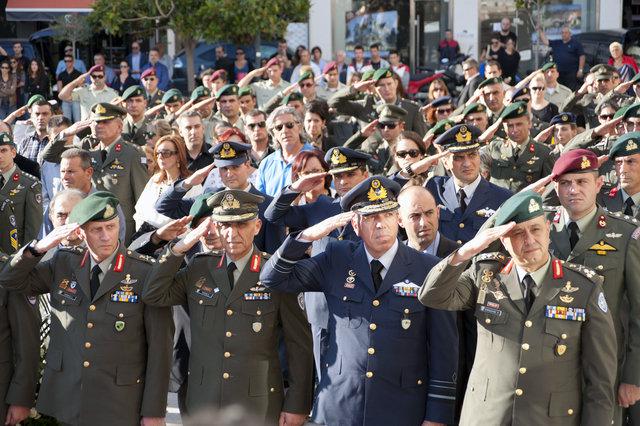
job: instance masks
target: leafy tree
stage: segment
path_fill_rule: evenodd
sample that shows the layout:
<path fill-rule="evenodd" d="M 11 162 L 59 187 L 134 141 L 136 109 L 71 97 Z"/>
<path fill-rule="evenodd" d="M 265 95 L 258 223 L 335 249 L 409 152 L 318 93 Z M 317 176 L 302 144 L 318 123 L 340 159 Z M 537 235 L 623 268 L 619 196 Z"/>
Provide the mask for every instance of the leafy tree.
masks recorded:
<path fill-rule="evenodd" d="M 77 43 L 81 43 L 90 40 L 93 34 L 87 15 L 75 14 L 67 14 L 57 17 L 54 24 L 52 26 L 55 41 L 69 40 L 71 42 L 75 52 Z"/>

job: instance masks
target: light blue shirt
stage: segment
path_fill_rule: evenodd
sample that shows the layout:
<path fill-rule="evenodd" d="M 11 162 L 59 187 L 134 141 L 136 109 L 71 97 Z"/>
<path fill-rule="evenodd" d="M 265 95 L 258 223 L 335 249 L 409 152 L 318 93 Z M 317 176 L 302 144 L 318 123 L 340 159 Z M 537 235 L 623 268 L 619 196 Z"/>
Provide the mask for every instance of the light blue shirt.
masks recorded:
<path fill-rule="evenodd" d="M 258 177 L 255 185 L 258 190 L 270 196 L 274 196 L 285 187 L 291 184 L 291 171 L 292 163 L 287 163 L 282 156 L 282 150 L 277 150 L 261 161 L 258 168 Z M 304 144 L 301 151 L 310 150 L 314 147 L 309 144 Z"/>
<path fill-rule="evenodd" d="M 433 241 L 432 242 L 423 252 L 437 257 L 437 251 L 440 241 L 440 234 L 438 230 Z"/>

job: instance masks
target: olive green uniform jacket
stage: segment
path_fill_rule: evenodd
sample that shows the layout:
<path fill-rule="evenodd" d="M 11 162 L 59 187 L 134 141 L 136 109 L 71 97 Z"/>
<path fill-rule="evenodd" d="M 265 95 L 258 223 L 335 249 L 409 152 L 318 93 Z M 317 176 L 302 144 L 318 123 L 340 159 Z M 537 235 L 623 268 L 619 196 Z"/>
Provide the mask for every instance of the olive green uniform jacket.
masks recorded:
<path fill-rule="evenodd" d="M 36 238 L 42 224 L 43 216 L 41 184 L 37 178 L 16 168 L 11 177 L 0 190 L 0 251 L 10 254 L 16 252 L 21 245 Z"/>

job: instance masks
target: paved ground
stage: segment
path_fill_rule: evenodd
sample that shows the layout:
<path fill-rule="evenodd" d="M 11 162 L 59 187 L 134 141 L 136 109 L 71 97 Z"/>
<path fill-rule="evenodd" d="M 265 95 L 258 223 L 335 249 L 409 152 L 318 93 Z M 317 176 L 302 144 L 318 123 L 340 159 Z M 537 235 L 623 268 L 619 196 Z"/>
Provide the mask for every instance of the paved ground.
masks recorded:
<path fill-rule="evenodd" d="M 166 419 L 166 426 L 181 426 L 182 423 L 178 406 L 177 397 L 177 393 L 168 393 L 168 403 Z"/>

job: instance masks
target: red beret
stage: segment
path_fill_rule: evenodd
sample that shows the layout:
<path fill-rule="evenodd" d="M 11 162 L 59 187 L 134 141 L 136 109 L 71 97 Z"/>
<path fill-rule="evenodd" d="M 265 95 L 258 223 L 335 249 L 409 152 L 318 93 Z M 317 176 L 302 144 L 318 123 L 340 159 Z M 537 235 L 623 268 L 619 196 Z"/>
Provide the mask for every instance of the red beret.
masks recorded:
<path fill-rule="evenodd" d="M 553 180 L 557 180 L 557 178 L 564 174 L 571 173 L 579 173 L 591 171 L 597 171 L 599 167 L 597 156 L 592 151 L 584 149 L 575 149 L 567 152 L 561 155 L 557 161 L 556 161 L 552 171 L 552 176 Z"/>
<path fill-rule="evenodd" d="M 274 65 L 280 65 L 279 59 L 277 57 L 273 57 L 265 64 L 266 68 L 268 68 Z"/>
<path fill-rule="evenodd" d="M 214 81 L 223 77 L 223 74 L 225 71 L 221 69 L 215 71 L 211 74 L 210 81 Z"/>
<path fill-rule="evenodd" d="M 89 69 L 89 73 L 92 73 L 97 71 L 100 72 L 104 72 L 104 66 L 102 65 L 95 65 Z"/>
<path fill-rule="evenodd" d="M 323 74 L 327 74 L 329 72 L 333 69 L 337 69 L 337 65 L 335 61 L 330 61 L 332 62 L 327 63 L 324 68 L 323 70 Z"/>
<path fill-rule="evenodd" d="M 156 76 L 156 73 L 155 68 L 151 67 L 142 72 L 140 78 L 143 79 L 150 76 Z"/>

